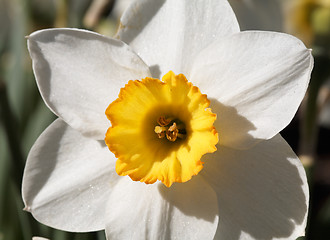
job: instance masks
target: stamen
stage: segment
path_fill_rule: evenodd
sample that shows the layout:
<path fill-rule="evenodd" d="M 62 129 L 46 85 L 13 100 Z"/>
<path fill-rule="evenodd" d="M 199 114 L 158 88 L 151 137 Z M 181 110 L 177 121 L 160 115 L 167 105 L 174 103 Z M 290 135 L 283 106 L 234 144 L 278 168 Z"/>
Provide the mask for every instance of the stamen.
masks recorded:
<path fill-rule="evenodd" d="M 157 132 L 158 138 L 164 138 L 165 136 L 165 131 L 162 132 L 158 133 Z"/>
<path fill-rule="evenodd" d="M 158 118 L 157 122 L 159 125 L 154 128 L 154 132 L 158 135 L 158 138 L 162 138 L 166 137 L 169 141 L 174 142 L 178 137 L 182 139 L 185 138 L 186 131 L 184 123 L 183 123 L 179 120 L 175 120 L 175 118 L 171 117 L 167 118 L 163 116 L 162 116 Z M 168 125 L 172 123 L 171 127 Z M 179 122 L 178 124 L 176 123 Z"/>
<path fill-rule="evenodd" d="M 165 136 L 165 132 L 167 131 L 168 127 L 166 127 L 156 126 L 154 130 L 155 132 L 156 134 L 157 132 L 158 138 L 164 138 Z"/>
<path fill-rule="evenodd" d="M 166 132 L 166 136 L 168 140 L 174 142 L 177 138 L 178 134 L 178 130 L 175 121 L 172 126 L 170 126 L 168 130 Z"/>
<path fill-rule="evenodd" d="M 160 133 L 168 130 L 168 127 L 166 127 L 156 126 L 154 130 L 156 134 L 157 133 Z"/>
<path fill-rule="evenodd" d="M 173 125 L 169 127 L 168 131 L 172 131 L 170 132 L 178 130 L 177 127 L 176 123 L 175 122 L 172 124 Z"/>
<path fill-rule="evenodd" d="M 174 118 L 165 118 L 164 116 L 160 116 L 158 120 L 157 119 L 157 123 L 161 126 L 166 126 L 170 124 L 173 119 Z"/>

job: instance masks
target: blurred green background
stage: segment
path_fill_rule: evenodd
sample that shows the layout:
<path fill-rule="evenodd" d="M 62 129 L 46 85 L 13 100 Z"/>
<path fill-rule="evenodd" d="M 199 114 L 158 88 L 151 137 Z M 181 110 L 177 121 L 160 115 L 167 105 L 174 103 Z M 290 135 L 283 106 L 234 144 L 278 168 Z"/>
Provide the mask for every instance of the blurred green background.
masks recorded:
<path fill-rule="evenodd" d="M 35 221 L 29 213 L 23 211 L 23 204 L 20 191 L 23 171 L 27 154 L 36 139 L 45 128 L 56 118 L 48 109 L 43 102 L 37 89 L 32 70 L 31 62 L 27 49 L 25 36 L 36 30 L 53 27 L 72 27 L 89 29 L 108 36 L 113 36 L 116 31 L 120 16 L 130 0 L 0 0 L 0 240 L 30 239 L 34 236 L 40 236 L 54 240 L 77 239 L 105 239 L 104 232 L 86 233 L 69 233 L 49 228 Z M 230 0 L 240 23 L 242 30 L 269 30 L 287 32 L 296 36 L 303 40 L 307 47 L 312 48 L 315 61 L 315 65 L 308 93 L 296 116 L 289 126 L 281 132 L 283 136 L 288 142 L 301 159 L 307 171 L 311 194 L 311 199 L 308 225 L 305 239 L 330 240 L 330 80 L 330 0 Z"/>

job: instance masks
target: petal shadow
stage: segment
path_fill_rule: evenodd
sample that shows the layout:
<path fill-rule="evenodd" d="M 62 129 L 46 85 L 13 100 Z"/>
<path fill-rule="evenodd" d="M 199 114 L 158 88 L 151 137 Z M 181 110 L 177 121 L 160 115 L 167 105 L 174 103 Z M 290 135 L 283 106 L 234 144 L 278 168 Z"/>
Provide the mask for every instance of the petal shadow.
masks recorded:
<path fill-rule="evenodd" d="M 236 240 L 244 238 L 244 236 L 248 238 L 268 240 L 276 238 L 283 238 L 294 239 L 303 234 L 305 226 L 308 207 L 308 189 L 306 177 L 304 170 L 299 160 L 289 146 L 281 136 L 277 135 L 273 139 L 259 143 L 253 148 L 241 151 L 223 147 L 217 150 L 216 154 L 208 155 L 207 164 L 203 170 L 202 174 L 211 184 L 217 193 L 218 198 L 219 216 L 219 221 L 218 228 L 215 239 L 229 239 Z"/>
<path fill-rule="evenodd" d="M 118 32 L 116 37 L 118 37 L 128 44 L 132 42 L 142 31 L 144 27 L 148 25 L 148 22 L 150 22 L 165 2 L 165 0 L 154 0 L 151 5 L 149 1 L 140 1 L 136 4 L 132 4 L 123 16 L 121 20 L 121 23 L 119 27 Z M 134 18 L 129 17 L 127 13 L 134 14 Z M 144 11 L 139 10 L 144 8 Z M 140 13 L 139 15 L 136 13 Z"/>
<path fill-rule="evenodd" d="M 195 217 L 198 219 L 203 219 L 209 222 L 214 222 L 217 217 L 217 212 L 213 212 L 218 208 L 213 204 L 216 204 L 216 195 L 212 188 L 208 184 L 203 178 L 199 176 L 194 176 L 190 181 L 183 183 L 175 183 L 169 188 L 165 187 L 163 184 L 159 184 L 159 191 L 163 198 L 173 205 L 186 215 Z"/>
<path fill-rule="evenodd" d="M 245 149 L 249 148 L 258 143 L 262 139 L 258 139 L 252 136 L 249 132 L 255 130 L 256 128 L 251 122 L 244 117 L 238 114 L 236 109 L 233 107 L 226 106 L 215 99 L 210 98 L 210 107 L 212 110 L 212 112 L 217 114 L 217 118 L 214 124 L 215 127 L 218 132 L 219 136 L 219 145 L 233 148 L 238 149 Z"/>
<path fill-rule="evenodd" d="M 48 128 L 52 130 L 52 138 L 44 137 L 46 130 L 41 135 L 35 144 L 31 149 L 28 156 L 28 160 L 33 159 L 31 161 L 39 156 L 48 156 L 50 158 L 54 159 L 54 161 L 47 161 L 47 164 L 38 164 L 37 166 L 33 166 L 33 170 L 28 167 L 25 168 L 23 179 L 23 191 L 22 189 L 24 199 L 28 199 L 29 202 L 32 203 L 34 199 L 38 194 L 42 188 L 46 185 L 51 175 L 55 168 L 57 163 L 56 158 L 56 152 L 54 153 L 51 149 L 58 149 L 61 141 L 62 137 L 67 130 L 68 126 L 64 124 L 56 124 L 61 121 L 57 118 L 50 126 L 57 126 L 52 129 L 49 127 Z M 25 183 L 24 179 L 28 179 L 28 184 L 33 184 L 33 187 L 27 186 L 28 191 L 24 191 Z M 29 208 L 29 206 L 26 207 Z"/>

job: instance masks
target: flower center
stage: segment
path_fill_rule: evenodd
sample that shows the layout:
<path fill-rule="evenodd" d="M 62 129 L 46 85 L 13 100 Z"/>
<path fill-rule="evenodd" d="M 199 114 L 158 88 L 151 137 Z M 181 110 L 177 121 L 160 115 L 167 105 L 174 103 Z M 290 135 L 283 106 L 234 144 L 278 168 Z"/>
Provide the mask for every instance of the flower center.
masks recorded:
<path fill-rule="evenodd" d="M 173 142 L 177 140 L 177 138 L 182 139 L 186 138 L 186 133 L 185 124 L 178 119 L 174 119 L 173 117 L 167 118 L 163 116 L 160 116 L 157 121 L 158 125 L 157 126 L 156 125 L 154 130 L 155 132 L 158 136 L 158 138 L 165 138 L 170 141 Z"/>
<path fill-rule="evenodd" d="M 168 72 L 161 80 L 150 78 L 146 78 L 141 81 L 129 81 L 120 92 L 118 98 L 107 107 L 106 114 L 112 125 L 108 130 L 105 137 L 105 141 L 108 147 L 115 155 L 117 159 L 116 166 L 116 171 L 120 176 L 129 175 L 132 180 L 144 182 L 150 184 L 160 180 L 169 188 L 174 182 L 186 182 L 199 173 L 203 167 L 201 159 L 204 154 L 216 151 L 216 145 L 218 141 L 218 134 L 213 126 L 216 116 L 209 108 L 209 101 L 206 96 L 200 92 L 198 88 L 189 83 L 183 74 L 176 75 L 172 72 Z"/>

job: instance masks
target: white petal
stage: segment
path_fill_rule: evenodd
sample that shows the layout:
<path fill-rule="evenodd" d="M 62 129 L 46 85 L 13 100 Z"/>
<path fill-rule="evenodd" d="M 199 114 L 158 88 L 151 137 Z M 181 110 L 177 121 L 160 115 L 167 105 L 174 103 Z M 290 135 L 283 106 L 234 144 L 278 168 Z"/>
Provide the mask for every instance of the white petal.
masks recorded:
<path fill-rule="evenodd" d="M 216 39 L 239 31 L 239 27 L 235 16 L 228 2 L 216 0 L 206 0 L 202 1 L 198 0 L 166 0 L 139 0 L 130 6 L 121 19 L 121 26 L 118 33 L 119 38 L 130 45 L 149 66 L 154 77 L 159 77 L 171 70 L 177 74 L 186 72 L 192 60 L 200 50 L 204 48 Z"/>
<path fill-rule="evenodd" d="M 218 221 L 217 212 L 217 202 L 215 193 L 202 177 L 196 176 L 186 183 L 174 184 L 168 189 L 162 184 L 157 183 L 149 185 L 139 182 L 134 182 L 127 177 L 123 178 L 115 187 L 112 193 L 108 204 L 106 234 L 108 239 L 157 239 L 161 240 L 170 239 L 178 239 L 182 240 L 187 239 L 213 239 L 217 226 Z"/>
<path fill-rule="evenodd" d="M 105 207 L 112 188 L 119 176 L 115 173 L 114 166 L 114 157 L 103 142 L 84 137 L 78 132 L 70 127 L 61 120 L 58 119 L 47 128 L 40 136 L 32 148 L 29 154 L 23 178 L 23 185 L 22 189 L 23 199 L 26 207 L 25 210 L 30 211 L 37 220 L 49 226 L 63 230 L 79 232 L 84 231 L 95 231 L 105 228 Z"/>
<path fill-rule="evenodd" d="M 103 139 L 109 123 L 104 113 L 108 105 L 117 98 L 120 89 L 130 80 L 140 79 L 150 75 L 148 67 L 144 63 L 127 45 L 120 41 L 108 38 L 98 34 L 83 30 L 67 29 L 51 29 L 38 31 L 28 36 L 28 46 L 33 63 L 33 67 L 39 89 L 44 100 L 48 106 L 52 111 L 63 119 L 72 127 L 78 130 L 84 134 L 99 139 Z"/>
<path fill-rule="evenodd" d="M 236 148 L 249 148 L 259 139 L 270 139 L 285 127 L 292 119 L 305 94 L 308 85 L 313 64 L 313 60 L 310 50 L 306 49 L 302 42 L 289 35 L 271 32 L 241 32 L 218 42 L 203 51 L 195 60 L 189 79 L 200 88 L 202 92 L 207 94 L 211 102 L 211 109 L 219 115 L 215 125 L 219 134 L 220 144 Z"/>
<path fill-rule="evenodd" d="M 209 159 L 205 159 L 205 167 L 202 174 L 213 186 L 217 193 L 219 208 L 219 224 L 216 239 L 240 239 L 244 240 L 253 239 L 295 239 L 299 236 L 303 235 L 306 225 L 309 195 L 307 181 L 304 169 L 300 161 L 282 137 L 279 134 L 270 140 L 260 142 L 254 148 L 247 150 L 235 150 L 225 147 L 219 148 L 216 153 L 209 155 Z"/>

